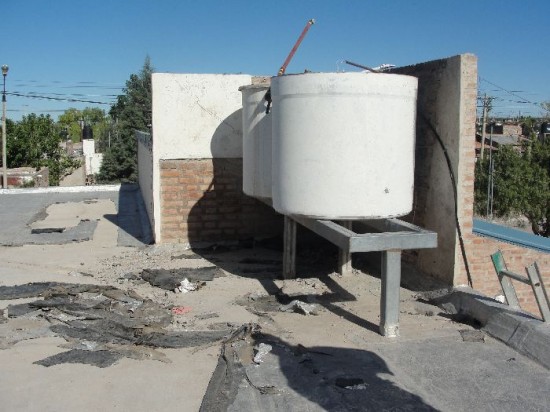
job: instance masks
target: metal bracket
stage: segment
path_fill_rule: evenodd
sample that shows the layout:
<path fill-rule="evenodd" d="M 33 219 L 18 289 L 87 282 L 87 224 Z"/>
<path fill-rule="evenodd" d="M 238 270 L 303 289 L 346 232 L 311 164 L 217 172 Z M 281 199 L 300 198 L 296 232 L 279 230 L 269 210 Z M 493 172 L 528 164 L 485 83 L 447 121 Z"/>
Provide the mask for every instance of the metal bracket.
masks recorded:
<path fill-rule="evenodd" d="M 351 253 L 359 252 L 382 251 L 382 285 L 380 334 L 391 338 L 399 335 L 399 297 L 401 273 L 401 250 L 411 249 L 433 248 L 437 246 L 437 233 L 426 230 L 398 219 L 361 220 L 353 221 L 359 233 L 352 230 L 351 220 L 341 224 L 328 220 L 311 219 L 299 216 L 285 216 L 284 254 L 283 259 L 284 265 L 283 278 L 287 279 L 296 277 L 295 262 L 296 231 L 288 221 L 295 221 L 338 246 L 340 250 L 339 261 L 339 268 L 342 275 L 351 271 Z"/>

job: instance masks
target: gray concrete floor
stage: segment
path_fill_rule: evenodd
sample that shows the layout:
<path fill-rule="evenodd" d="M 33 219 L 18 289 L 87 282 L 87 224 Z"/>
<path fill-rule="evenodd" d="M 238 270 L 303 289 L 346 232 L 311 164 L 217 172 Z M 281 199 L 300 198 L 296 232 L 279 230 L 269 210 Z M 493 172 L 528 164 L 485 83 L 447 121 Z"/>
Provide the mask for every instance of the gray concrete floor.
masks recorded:
<path fill-rule="evenodd" d="M 400 338 L 388 339 L 378 335 L 380 283 L 377 273 L 356 271 L 351 277 L 340 277 L 318 262 L 316 253 L 298 257 L 300 279 L 283 281 L 278 279 L 280 252 L 261 249 L 196 250 L 190 259 L 181 257 L 188 252 L 182 245 L 145 246 L 141 243 L 139 209 L 131 204 L 136 192 L 129 191 L 122 195 L 117 192 L 0 195 L 0 218 L 4 223 L 0 232 L 0 285 L 12 285 L 40 281 L 74 282 L 108 284 L 137 292 L 163 304 L 190 307 L 192 311 L 177 321 L 190 328 L 207 329 L 223 323 L 241 324 L 251 322 L 261 326 L 261 334 L 245 344 L 270 343 L 273 349 L 258 366 L 245 357 L 239 359 L 245 374 L 235 374 L 235 390 L 224 410 L 244 411 L 273 410 L 298 411 L 430 410 L 453 411 L 535 411 L 550 410 L 550 374 L 548 370 L 481 332 L 482 340 L 467 341 L 463 332 L 480 332 L 471 326 L 454 321 L 439 309 L 421 302 L 422 294 L 401 288 Z M 20 342 L 0 352 L 0 395 L 3 410 L 32 411 L 84 410 L 198 411 L 203 400 L 217 395 L 210 379 L 216 371 L 221 344 L 201 348 L 163 351 L 173 363 L 125 359 L 106 369 L 83 365 L 62 365 L 46 368 L 32 363 L 61 351 L 62 338 L 45 337 Z M 168 268 L 207 266 L 214 264 L 223 269 L 227 276 L 216 279 L 198 291 L 183 295 L 157 290 L 151 286 L 124 280 L 122 276 L 147 268 Z M 281 312 L 276 307 L 256 308 L 260 297 L 274 296 L 296 297 L 316 303 L 321 310 L 317 316 Z M 60 233 L 33 235 L 31 229 L 58 226 L 73 229 L 72 236 L 62 238 Z M 8 322 L 0 324 L 0 338 L 32 326 Z M 81 227 L 81 217 L 97 222 L 93 228 Z M 358 383 L 354 388 L 341 387 L 346 380 Z M 21 302 L 1 301 L 0 310 L 9 304 Z"/>
<path fill-rule="evenodd" d="M 62 204 L 64 209 L 70 205 L 74 208 L 79 204 L 83 204 L 105 200 L 111 201 L 115 208 L 114 213 L 108 213 L 98 218 L 109 220 L 118 226 L 118 245 L 123 246 L 139 246 L 150 241 L 151 236 L 147 221 L 139 206 L 140 198 L 140 193 L 136 186 L 128 185 L 117 191 L 86 191 L 87 187 L 82 187 L 81 191 L 67 192 L 43 191 L 22 191 L 12 190 L 7 193 L 0 195 L 0 219 L 2 226 L 0 233 L 0 245 L 9 246 L 17 246 L 33 244 L 61 244 L 89 240 L 99 219 L 89 219 L 86 215 L 77 216 L 77 222 L 63 220 L 61 215 L 57 221 L 48 220 L 47 224 L 53 225 L 54 229 L 64 228 L 63 233 L 50 233 L 46 235 L 32 233 L 32 229 L 37 227 L 37 222 L 43 221 L 52 211 L 47 209 Z M 70 214 L 71 220 L 76 218 Z M 43 225 L 43 229 L 48 228 Z"/>

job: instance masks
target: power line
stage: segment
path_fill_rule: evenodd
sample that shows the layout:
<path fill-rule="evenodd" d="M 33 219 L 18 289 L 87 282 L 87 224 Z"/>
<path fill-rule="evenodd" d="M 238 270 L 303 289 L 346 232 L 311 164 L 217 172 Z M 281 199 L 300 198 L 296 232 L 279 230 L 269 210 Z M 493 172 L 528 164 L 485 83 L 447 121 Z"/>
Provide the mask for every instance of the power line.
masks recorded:
<path fill-rule="evenodd" d="M 95 104 L 106 105 L 110 106 L 112 104 L 110 103 L 97 101 L 80 99 L 70 98 L 55 97 L 47 96 L 32 94 L 27 94 L 12 92 L 6 92 L 6 95 L 28 98 L 41 99 L 59 101 L 78 102 Z"/>
<path fill-rule="evenodd" d="M 113 98 L 118 96 L 119 95 L 111 94 L 94 94 L 72 93 L 60 93 L 50 92 L 38 93 L 31 91 L 25 93 L 29 95 L 52 96 L 57 96 L 68 97 L 75 96 L 79 98 L 82 97 L 104 97 Z M 19 91 L 15 91 L 11 93 L 17 93 L 24 94 L 23 92 Z"/>
<path fill-rule="evenodd" d="M 540 108 L 542 104 L 534 102 L 533 102 L 521 96 L 520 96 L 512 91 L 508 90 L 505 88 L 487 80 L 479 76 L 480 80 L 485 82 L 515 97 L 522 100 L 522 102 L 516 102 L 519 103 L 525 103 L 534 105 Z"/>

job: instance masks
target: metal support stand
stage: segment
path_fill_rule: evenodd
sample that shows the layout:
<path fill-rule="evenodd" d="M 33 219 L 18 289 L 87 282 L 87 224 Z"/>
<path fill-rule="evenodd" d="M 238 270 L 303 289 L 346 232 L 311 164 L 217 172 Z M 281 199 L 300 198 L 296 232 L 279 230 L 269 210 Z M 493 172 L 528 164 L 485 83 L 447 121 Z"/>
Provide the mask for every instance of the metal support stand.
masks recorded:
<path fill-rule="evenodd" d="M 338 266 L 340 276 L 348 276 L 352 274 L 352 261 L 351 254 L 349 249 L 339 248 L 339 264 Z M 341 221 L 340 223 L 345 229 L 352 230 L 352 221 Z"/>
<path fill-rule="evenodd" d="M 437 246 L 437 234 L 406 222 L 396 219 L 353 221 L 357 228 L 366 231 L 361 233 L 354 232 L 350 221 L 341 224 L 328 220 L 311 219 L 298 216 L 285 216 L 284 237 L 283 273 L 285 279 L 294 278 L 296 274 L 295 248 L 296 244 L 296 221 L 339 247 L 339 270 L 342 275 L 351 273 L 351 253 L 377 251 L 382 252 L 382 272 L 381 277 L 382 285 L 380 334 L 389 337 L 395 337 L 399 335 L 399 316 L 401 265 L 401 251 L 407 249 L 433 248 Z"/>
<path fill-rule="evenodd" d="M 400 294 L 401 266 L 401 250 L 382 251 L 381 280 L 380 322 L 380 333 L 384 336 L 391 337 L 395 337 L 399 336 L 399 316 Z"/>
<path fill-rule="evenodd" d="M 283 266 L 283 279 L 291 279 L 295 278 L 296 274 L 296 235 L 297 225 L 295 220 L 288 216 L 284 216 L 284 233 Z"/>

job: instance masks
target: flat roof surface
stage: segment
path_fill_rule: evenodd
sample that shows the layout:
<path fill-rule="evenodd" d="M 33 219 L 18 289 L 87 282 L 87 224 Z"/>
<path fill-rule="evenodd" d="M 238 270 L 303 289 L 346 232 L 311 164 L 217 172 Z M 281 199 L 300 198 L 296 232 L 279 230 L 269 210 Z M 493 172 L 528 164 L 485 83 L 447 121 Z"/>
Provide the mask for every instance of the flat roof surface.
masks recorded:
<path fill-rule="evenodd" d="M 378 335 L 381 287 L 377 265 L 362 264 L 358 259 L 353 275 L 342 278 L 334 272 L 338 256 L 334 250 L 311 246 L 298 250 L 298 280 L 280 280 L 282 254 L 277 242 L 257 242 L 254 248 L 249 244 L 219 244 L 192 251 L 184 245 L 127 245 L 119 239 L 130 234 L 119 226 L 121 193 L 54 194 L 38 199 L 21 195 L 0 195 L 2 216 L 14 237 L 2 233 L 0 245 L 0 288 L 36 282 L 55 282 L 112 287 L 135 300 L 139 296 L 170 311 L 175 307 L 169 329 L 173 333 L 237 330 L 242 325 L 252 324 L 258 332 L 250 339 L 239 339 L 228 347 L 244 349 L 236 354 L 237 368 L 223 372 L 229 383 L 221 397 L 215 384 L 222 361 L 222 340 L 181 348 L 156 348 L 158 357 L 123 356 L 110 366 L 102 367 L 79 363 L 61 363 L 48 367 L 35 363 L 77 347 L 90 349 L 90 344 L 77 339 L 69 341 L 52 331 L 51 324 L 68 325 L 75 321 L 46 309 L 15 317 L 15 307 L 44 297 L 0 299 L 0 348 L 0 397 L 4 410 L 30 411 L 89 410 L 174 410 L 207 411 L 209 399 L 226 399 L 224 410 L 242 411 L 401 410 L 434 410 L 457 411 L 486 410 L 549 410 L 550 371 L 475 328 L 427 303 L 422 287 L 429 282 L 404 264 L 400 308 L 400 338 L 388 339 Z M 142 280 L 142 270 L 191 271 L 214 266 L 223 274 L 202 283 L 198 289 L 184 294 L 160 288 Z M 89 236 L 76 241 L 25 243 L 34 236 L 54 238 L 60 233 L 18 234 L 16 229 L 78 227 L 82 217 L 96 223 Z M 282 305 L 296 299 L 317 306 L 317 315 L 281 311 Z M 272 345 L 261 363 L 250 362 L 260 343 Z M 131 322 L 133 311 L 117 311 Z M 363 258 L 376 261 L 376 253 Z"/>

